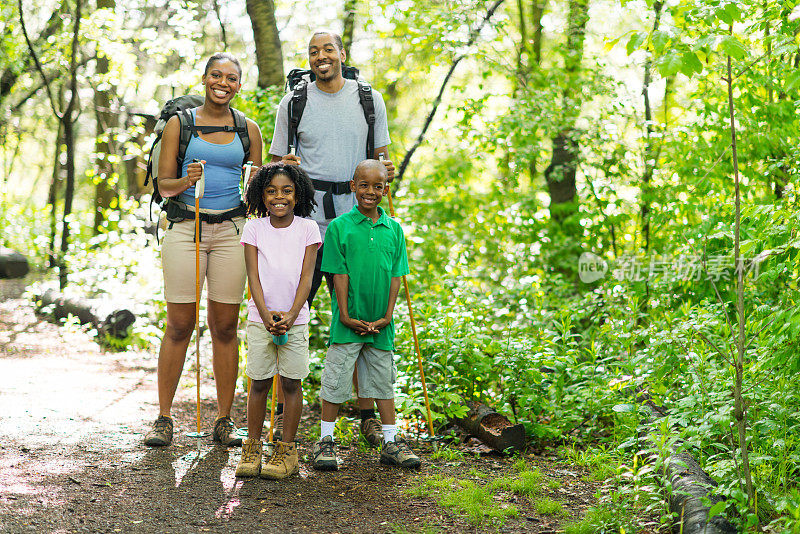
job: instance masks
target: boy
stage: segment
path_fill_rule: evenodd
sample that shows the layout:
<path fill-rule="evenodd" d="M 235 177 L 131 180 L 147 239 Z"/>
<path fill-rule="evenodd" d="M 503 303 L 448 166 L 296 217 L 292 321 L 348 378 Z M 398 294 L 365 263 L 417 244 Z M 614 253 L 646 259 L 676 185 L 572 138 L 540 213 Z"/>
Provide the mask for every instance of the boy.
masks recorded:
<path fill-rule="evenodd" d="M 320 392 L 322 410 L 320 439 L 313 447 L 313 467 L 320 470 L 338 470 L 338 465 L 333 438 L 333 431 L 340 404 L 350 398 L 351 379 L 356 361 L 360 396 L 374 398 L 381 418 L 384 439 L 380 457 L 381 463 L 409 468 L 420 467 L 420 461 L 403 439 L 398 437 L 395 424 L 394 385 L 396 374 L 393 358 L 394 338 L 393 312 L 402 276 L 409 273 L 403 229 L 379 207 L 388 182 L 388 174 L 385 166 L 377 160 L 365 160 L 358 164 L 350 184 L 358 203 L 351 211 L 333 220 L 328 227 L 322 261 L 322 270 L 333 275 L 334 293 L 329 345 L 324 367 Z"/>

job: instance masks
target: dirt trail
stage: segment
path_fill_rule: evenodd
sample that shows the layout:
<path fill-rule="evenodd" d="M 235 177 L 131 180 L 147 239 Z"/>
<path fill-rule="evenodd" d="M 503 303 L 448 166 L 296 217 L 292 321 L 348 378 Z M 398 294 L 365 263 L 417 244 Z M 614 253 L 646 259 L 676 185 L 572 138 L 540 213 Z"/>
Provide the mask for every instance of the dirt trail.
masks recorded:
<path fill-rule="evenodd" d="M 378 465 L 376 451 L 364 451 L 354 447 L 341 451 L 345 463 L 338 473 L 318 473 L 304 466 L 300 476 L 287 481 L 238 480 L 233 476 L 241 449 L 213 446 L 210 439 L 202 440 L 199 456 L 195 441 L 185 436 L 194 424 L 194 382 L 185 375 L 175 401 L 176 438 L 173 447 L 152 450 L 141 444 L 142 436 L 156 413 L 155 354 L 133 351 L 113 353 L 101 350 L 87 334 L 52 325 L 36 318 L 29 302 L 19 297 L 20 285 L 0 279 L 0 532 L 244 532 L 248 531 L 285 532 L 468 532 L 483 531 L 439 508 L 431 499 L 409 497 L 407 491 L 422 475 L 440 473 L 452 476 L 478 470 L 497 476 L 511 471 L 510 461 L 497 457 L 467 460 L 461 463 L 430 460 L 430 450 L 421 450 L 424 466 L 420 472 L 409 472 Z M 532 458 L 543 470 L 560 479 L 565 506 L 572 517 L 579 517 L 591 501 L 595 487 L 579 481 L 579 473 Z M 519 501 L 520 516 L 491 532 L 555 532 L 559 521 L 537 516 L 529 503 Z M 310 453 L 310 430 L 317 426 L 318 415 L 305 410 L 300 435 L 300 456 Z M 245 397 L 239 392 L 234 407 L 237 424 L 244 425 Z M 203 399 L 214 399 L 212 380 L 204 378 Z M 208 427 L 214 412 L 210 401 L 202 407 Z"/>

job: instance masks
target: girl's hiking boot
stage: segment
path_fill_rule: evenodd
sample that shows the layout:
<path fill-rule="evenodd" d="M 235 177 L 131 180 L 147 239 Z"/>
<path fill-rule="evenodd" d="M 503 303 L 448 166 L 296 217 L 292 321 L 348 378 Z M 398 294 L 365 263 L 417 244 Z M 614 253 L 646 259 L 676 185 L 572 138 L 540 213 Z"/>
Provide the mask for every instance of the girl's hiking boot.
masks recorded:
<path fill-rule="evenodd" d="M 225 416 L 217 418 L 214 424 L 213 435 L 213 440 L 227 446 L 242 446 L 242 438 L 235 434 L 235 427 L 233 422 L 229 416 Z"/>
<path fill-rule="evenodd" d="M 274 422 L 273 437 L 273 441 L 277 442 L 282 439 L 283 423 L 283 412 L 275 416 Z"/>
<path fill-rule="evenodd" d="M 380 457 L 380 463 L 390 465 L 399 466 L 405 468 L 418 468 L 421 464 L 419 457 L 414 454 L 403 438 L 396 437 L 394 442 L 384 442 Z"/>
<path fill-rule="evenodd" d="M 277 480 L 287 478 L 292 475 L 299 473 L 299 459 L 295 443 L 285 443 L 281 441 L 276 441 L 273 453 L 268 463 L 262 467 L 260 477 Z"/>
<path fill-rule="evenodd" d="M 360 427 L 360 431 L 365 440 L 373 447 L 377 447 L 382 443 L 383 439 L 380 422 L 375 418 L 369 418 L 362 421 Z"/>
<path fill-rule="evenodd" d="M 242 455 L 236 469 L 235 474 L 236 477 L 256 477 L 261 473 L 262 453 L 262 440 L 248 439 L 244 443 L 242 449 Z"/>
<path fill-rule="evenodd" d="M 171 444 L 173 436 L 173 422 L 171 418 L 167 416 L 159 416 L 153 424 L 152 429 L 146 434 L 144 442 L 146 446 L 167 446 Z"/>
<path fill-rule="evenodd" d="M 338 470 L 338 460 L 336 455 L 335 444 L 331 436 L 326 436 L 314 444 L 312 451 L 313 460 L 312 464 L 315 469 L 320 470 Z"/>

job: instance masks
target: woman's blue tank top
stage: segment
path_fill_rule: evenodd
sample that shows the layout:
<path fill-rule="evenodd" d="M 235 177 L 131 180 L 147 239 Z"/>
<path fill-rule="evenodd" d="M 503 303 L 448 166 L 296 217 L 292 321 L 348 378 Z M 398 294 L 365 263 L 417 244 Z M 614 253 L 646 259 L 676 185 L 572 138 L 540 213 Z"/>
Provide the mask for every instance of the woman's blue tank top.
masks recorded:
<path fill-rule="evenodd" d="M 205 160 L 205 184 L 204 195 L 200 202 L 200 207 L 217 210 L 229 210 L 237 207 L 241 201 L 240 187 L 244 154 L 244 150 L 237 132 L 232 141 L 226 144 L 219 144 L 211 143 L 200 138 L 192 136 L 188 145 L 183 162 L 180 176 L 185 176 L 187 172 L 187 167 L 194 159 Z M 179 200 L 189 205 L 194 206 L 194 185 L 178 196 Z M 195 119 L 195 109 L 191 109 L 192 118 Z"/>

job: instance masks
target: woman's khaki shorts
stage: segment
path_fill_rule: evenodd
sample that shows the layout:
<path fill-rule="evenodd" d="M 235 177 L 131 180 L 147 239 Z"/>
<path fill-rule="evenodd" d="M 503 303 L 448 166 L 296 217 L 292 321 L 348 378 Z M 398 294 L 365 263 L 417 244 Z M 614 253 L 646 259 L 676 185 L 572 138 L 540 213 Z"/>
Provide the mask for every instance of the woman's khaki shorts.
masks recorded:
<path fill-rule="evenodd" d="M 336 404 L 340 404 L 351 398 L 353 369 L 357 362 L 358 382 L 358 393 L 360 398 L 389 399 L 394 398 L 394 389 L 397 373 L 392 352 L 375 348 L 370 344 L 362 343 L 344 343 L 330 345 L 325 359 L 319 395 L 321 399 Z"/>
<path fill-rule="evenodd" d="M 288 342 L 280 347 L 274 343 L 273 336 L 266 329 L 263 323 L 254 321 L 248 321 L 246 332 L 248 344 L 246 370 L 247 376 L 254 380 L 263 380 L 270 379 L 277 373 L 286 378 L 302 380 L 309 375 L 309 329 L 307 324 L 292 326 L 288 331 Z"/>
<path fill-rule="evenodd" d="M 242 300 L 246 276 L 244 249 L 240 241 L 240 233 L 246 220 L 241 217 L 217 224 L 201 223 L 200 260 L 201 292 L 204 279 L 208 279 L 208 300 L 226 304 L 239 304 Z M 162 268 L 164 276 L 166 302 L 173 303 L 191 303 L 196 302 L 194 220 L 187 220 L 168 224 L 161 248 Z M 201 210 L 210 213 L 218 213 L 226 210 Z"/>

